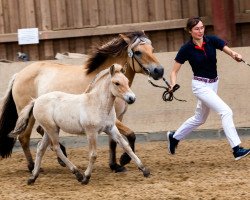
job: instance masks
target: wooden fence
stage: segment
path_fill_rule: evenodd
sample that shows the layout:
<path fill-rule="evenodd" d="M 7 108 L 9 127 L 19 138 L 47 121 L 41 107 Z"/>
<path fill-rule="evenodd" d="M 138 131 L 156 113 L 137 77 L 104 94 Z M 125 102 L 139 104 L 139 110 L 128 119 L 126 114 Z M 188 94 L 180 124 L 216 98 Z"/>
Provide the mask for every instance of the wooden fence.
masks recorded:
<path fill-rule="evenodd" d="M 211 2 L 208 0 L 0 0 L 0 59 L 15 60 L 17 59 L 16 53 L 20 51 L 29 54 L 31 60 L 38 60 L 53 59 L 56 53 L 71 52 L 86 53 L 92 44 L 102 41 L 119 33 L 138 30 L 145 30 L 152 41 L 155 48 L 156 52 L 176 51 L 186 39 L 184 28 L 186 22 L 186 18 L 199 15 L 204 18 L 208 33 L 212 33 L 213 29 L 211 17 Z M 235 20 L 237 27 L 237 46 L 250 46 L 250 0 L 234 0 L 234 4 L 236 16 Z M 33 45 L 18 45 L 17 41 L 17 29 L 24 28 L 33 28 L 38 27 L 40 40 L 39 44 Z"/>

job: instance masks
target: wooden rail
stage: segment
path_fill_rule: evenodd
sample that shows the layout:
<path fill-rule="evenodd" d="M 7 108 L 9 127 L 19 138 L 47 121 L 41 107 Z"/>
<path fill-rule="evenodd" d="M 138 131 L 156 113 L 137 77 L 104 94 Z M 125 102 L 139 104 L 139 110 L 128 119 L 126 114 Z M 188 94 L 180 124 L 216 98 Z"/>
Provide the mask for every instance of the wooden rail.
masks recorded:
<path fill-rule="evenodd" d="M 128 24 L 111 25 L 105 26 L 97 26 L 75 29 L 62 29 L 51 31 L 40 31 L 39 39 L 41 40 L 56 39 L 67 38 L 82 37 L 91 36 L 104 35 L 121 33 L 135 31 L 144 30 L 146 31 L 165 30 L 184 28 L 186 24 L 186 19 L 176 19 L 174 20 L 169 20 L 149 22 L 134 23 Z M 8 33 L 6 34 L 0 34 L 0 42 L 18 42 L 17 33 Z M 250 23 L 250 14 L 246 14 L 238 14 L 235 19 L 236 23 Z M 212 20 L 208 17 L 203 17 L 203 21 L 205 25 L 212 25 Z"/>
<path fill-rule="evenodd" d="M 104 35 L 121 33 L 128 32 L 143 30 L 145 31 L 166 30 L 184 28 L 186 25 L 186 20 L 188 19 L 177 19 L 173 20 L 169 20 L 149 22 L 136 23 L 115 25 L 101 26 L 83 28 L 75 29 L 63 29 L 51 31 L 40 31 L 39 34 L 39 39 L 41 40 L 56 39 L 66 38 L 81 37 L 91 36 Z M 0 37 L 0 42 L 18 42 L 17 33 L 10 33 L 8 34 L 1 34 Z M 205 25 L 212 25 L 211 19 L 208 17 L 204 17 L 203 20 Z"/>

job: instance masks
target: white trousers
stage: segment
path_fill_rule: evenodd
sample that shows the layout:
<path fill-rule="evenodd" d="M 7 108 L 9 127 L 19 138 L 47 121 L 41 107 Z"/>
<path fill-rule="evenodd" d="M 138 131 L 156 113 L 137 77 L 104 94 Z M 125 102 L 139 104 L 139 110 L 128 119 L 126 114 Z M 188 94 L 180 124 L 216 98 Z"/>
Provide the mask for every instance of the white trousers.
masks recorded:
<path fill-rule="evenodd" d="M 189 134 L 196 128 L 203 124 L 206 120 L 211 109 L 219 114 L 221 118 L 222 122 L 223 129 L 231 147 L 232 148 L 240 144 L 241 142 L 234 125 L 233 119 L 233 115 L 232 111 L 229 107 L 217 94 L 218 85 L 219 81 L 212 83 L 207 83 L 200 81 L 196 80 L 192 80 L 192 90 L 195 96 L 197 97 L 198 101 L 194 116 L 191 117 L 182 124 L 177 130 L 174 135 L 175 139 L 179 140 L 183 139 Z"/>

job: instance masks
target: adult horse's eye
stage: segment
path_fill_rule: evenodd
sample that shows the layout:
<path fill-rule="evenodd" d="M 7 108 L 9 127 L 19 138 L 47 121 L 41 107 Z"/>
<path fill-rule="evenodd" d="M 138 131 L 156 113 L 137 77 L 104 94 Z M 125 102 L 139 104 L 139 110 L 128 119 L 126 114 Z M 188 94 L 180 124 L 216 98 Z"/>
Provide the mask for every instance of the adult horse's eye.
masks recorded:
<path fill-rule="evenodd" d="M 137 56 L 141 56 L 142 53 L 140 51 L 136 51 L 133 53 Z"/>

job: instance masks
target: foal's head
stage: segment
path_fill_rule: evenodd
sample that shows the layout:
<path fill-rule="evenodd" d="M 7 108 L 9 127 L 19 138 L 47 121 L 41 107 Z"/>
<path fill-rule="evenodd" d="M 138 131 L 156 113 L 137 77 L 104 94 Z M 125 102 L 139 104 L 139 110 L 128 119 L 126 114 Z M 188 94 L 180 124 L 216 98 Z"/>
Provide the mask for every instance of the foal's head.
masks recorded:
<path fill-rule="evenodd" d="M 111 83 L 111 84 L 110 88 L 113 95 L 122 99 L 129 104 L 130 104 L 134 103 L 136 98 L 134 93 L 132 91 L 129 86 L 129 82 L 127 78 L 124 74 L 124 72 L 122 66 L 117 64 L 115 64 L 110 67 Z"/>

